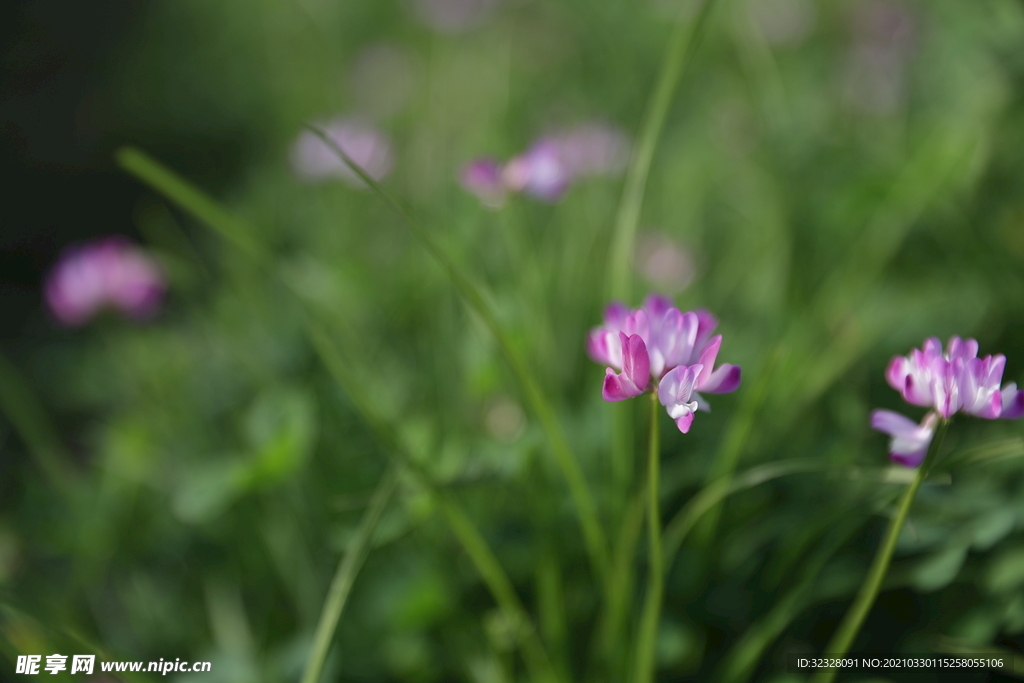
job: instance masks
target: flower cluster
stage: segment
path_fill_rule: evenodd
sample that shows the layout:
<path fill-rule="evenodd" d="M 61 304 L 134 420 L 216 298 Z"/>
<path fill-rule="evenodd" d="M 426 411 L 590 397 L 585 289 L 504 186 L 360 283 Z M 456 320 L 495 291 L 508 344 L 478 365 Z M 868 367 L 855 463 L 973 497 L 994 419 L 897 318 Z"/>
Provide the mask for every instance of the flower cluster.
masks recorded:
<path fill-rule="evenodd" d="M 950 339 L 944 353 L 940 341 L 935 338 L 926 339 L 922 349 L 913 349 L 909 355 L 894 357 L 886 370 L 886 380 L 910 404 L 932 408 L 919 425 L 902 415 L 884 409 L 872 412 L 871 427 L 893 437 L 890 446 L 891 457 L 894 461 L 909 467 L 917 467 L 923 461 L 932 439 L 938 418 L 948 419 L 959 411 L 987 419 L 1017 419 L 1024 416 L 1024 390 L 1018 390 L 1015 382 L 1000 387 L 1006 359 L 1003 355 L 978 357 L 978 341 L 954 336 Z"/>
<path fill-rule="evenodd" d="M 617 129 L 603 124 L 591 123 L 572 128 L 538 140 L 530 148 L 503 164 L 493 158 L 483 157 L 467 163 L 460 172 L 459 180 L 464 189 L 473 194 L 486 206 L 496 209 L 503 205 L 509 193 L 522 193 L 545 202 L 558 202 L 575 180 L 590 176 L 611 175 L 622 172 L 628 159 L 628 143 L 624 134 Z"/>
<path fill-rule="evenodd" d="M 696 409 L 710 410 L 698 392 L 717 394 L 733 392 L 741 382 L 741 367 L 728 364 L 714 366 L 722 340 L 721 335 L 710 336 L 719 321 L 705 310 L 683 313 L 664 297 L 653 295 L 647 298 L 641 308 L 632 310 L 620 303 L 612 303 L 605 310 L 604 325 L 593 329 L 588 336 L 587 351 L 592 360 L 608 366 L 601 395 L 608 401 L 619 401 L 635 397 L 656 386 L 658 398 L 683 434 L 689 431 Z"/>
<path fill-rule="evenodd" d="M 166 289 L 164 275 L 158 264 L 145 252 L 123 237 L 110 237 L 66 250 L 48 275 L 44 287 L 44 296 L 50 311 L 59 322 L 68 326 L 82 325 L 104 308 L 114 308 L 131 317 L 139 318 L 149 316 L 157 309 Z"/>

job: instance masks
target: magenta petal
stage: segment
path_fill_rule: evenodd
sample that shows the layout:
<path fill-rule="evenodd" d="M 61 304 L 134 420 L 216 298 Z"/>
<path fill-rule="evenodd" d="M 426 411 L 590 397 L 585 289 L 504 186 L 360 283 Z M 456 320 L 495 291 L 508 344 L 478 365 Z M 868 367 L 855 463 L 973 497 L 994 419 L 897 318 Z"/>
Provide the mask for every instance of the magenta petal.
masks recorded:
<path fill-rule="evenodd" d="M 886 370 L 885 376 L 888 383 L 892 388 L 902 392 L 906 386 L 906 379 L 908 375 L 907 366 L 908 362 L 906 358 L 901 356 L 894 356 L 890 362 Z"/>
<path fill-rule="evenodd" d="M 704 366 L 698 379 L 697 384 L 698 389 L 703 389 L 710 377 L 721 345 L 722 339 L 722 335 L 716 335 L 710 339 L 701 351 L 700 356 L 697 362 Z"/>
<path fill-rule="evenodd" d="M 718 321 L 715 316 L 705 309 L 699 309 L 694 312 L 698 319 L 698 328 L 695 343 L 695 348 L 700 349 L 718 325 Z"/>
<path fill-rule="evenodd" d="M 666 297 L 656 294 L 651 294 L 646 297 L 643 303 L 642 307 L 652 320 L 661 320 L 673 306 L 672 301 Z"/>
<path fill-rule="evenodd" d="M 602 397 L 609 402 L 616 402 L 629 399 L 639 395 L 643 393 L 643 389 L 639 388 L 623 374 L 617 375 L 609 368 L 605 377 L 602 389 Z"/>
<path fill-rule="evenodd" d="M 623 372 L 630 380 L 642 392 L 647 385 L 650 374 L 650 360 L 644 341 L 640 335 L 635 334 L 628 337 L 621 331 L 619 335 L 622 344 L 623 358 Z"/>
<path fill-rule="evenodd" d="M 1000 417 L 1003 419 L 1018 419 L 1024 416 L 1024 390 L 1017 390 L 1017 385 L 1014 383 L 1010 383 L 1001 391 L 1002 405 L 1002 409 Z"/>
<path fill-rule="evenodd" d="M 871 415 L 871 427 L 888 434 L 892 437 L 889 448 L 892 461 L 908 467 L 918 467 L 926 455 L 933 436 L 937 418 L 934 413 L 928 413 L 919 425 L 902 415 L 888 410 L 874 410 Z"/>
<path fill-rule="evenodd" d="M 723 364 L 711 374 L 705 384 L 698 386 L 698 390 L 708 393 L 715 394 L 721 394 L 730 393 L 738 388 L 741 383 L 741 370 L 740 366 L 728 364 Z"/>
<path fill-rule="evenodd" d="M 689 412 L 684 415 L 676 419 L 675 422 L 680 432 L 684 434 L 688 433 L 693 421 L 695 413 Z"/>
<path fill-rule="evenodd" d="M 918 429 L 918 424 L 901 414 L 891 411 L 882 409 L 878 409 L 871 412 L 870 424 L 872 428 L 892 436 L 905 436 L 911 434 Z"/>
<path fill-rule="evenodd" d="M 595 328 L 588 334 L 586 349 L 588 356 L 597 363 L 618 369 L 622 367 L 621 346 L 615 333 L 605 328 Z"/>
<path fill-rule="evenodd" d="M 632 311 L 624 304 L 620 302 L 612 302 L 604 310 L 604 325 L 614 331 L 619 331 L 623 329 L 626 319 Z"/>

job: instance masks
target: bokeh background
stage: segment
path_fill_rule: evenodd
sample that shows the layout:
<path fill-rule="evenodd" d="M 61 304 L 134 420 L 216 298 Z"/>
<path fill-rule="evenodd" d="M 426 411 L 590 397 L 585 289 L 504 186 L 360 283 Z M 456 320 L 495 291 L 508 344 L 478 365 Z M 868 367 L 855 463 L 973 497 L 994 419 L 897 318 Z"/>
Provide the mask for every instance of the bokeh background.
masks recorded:
<path fill-rule="evenodd" d="M 362 388 L 405 449 L 468 511 L 507 570 L 554 658 L 576 680 L 602 680 L 592 647 L 599 600 L 571 504 L 547 443 L 495 341 L 396 213 L 343 172 L 309 174 L 296 150 L 306 122 L 354 121 L 388 149 L 382 182 L 411 207 L 452 258 L 478 279 L 557 411 L 613 539 L 639 477 L 612 458 L 612 425 L 633 422 L 636 454 L 644 449 L 643 406 L 602 402 L 601 369 L 584 354 L 584 336 L 607 302 L 609 252 L 624 170 L 614 163 L 550 198 L 513 192 L 496 208 L 459 184 L 463 164 L 483 155 L 509 160 L 546 135 L 593 125 L 635 143 L 672 27 L 697 15 L 689 0 L 96 0 L 20 0 L 0 6 L 0 188 L 0 392 L 0 679 L 12 680 L 17 653 L 94 652 L 113 660 L 210 659 L 212 673 L 173 678 L 209 683 L 298 681 L 331 577 L 390 455 L 328 372 L 305 331 L 302 309 L 311 312 L 356 360 Z M 774 479 L 731 496 L 687 539 L 670 574 L 658 644 L 659 680 L 797 682 L 785 655 L 820 652 L 860 583 L 903 479 L 887 466 L 886 437 L 867 428 L 871 408 L 906 409 L 882 377 L 887 361 L 930 336 L 976 336 L 983 352 L 1007 355 L 1006 381 L 1024 381 L 1024 10 L 1018 0 L 841 0 L 715 0 L 658 141 L 641 216 L 630 305 L 652 290 L 673 296 L 683 310 L 706 306 L 721 319 L 722 360 L 744 366 L 742 389 L 717 399 L 685 438 L 664 420 L 662 504 L 668 520 L 713 476 L 798 457 L 824 462 L 830 469 Z M 953 425 L 942 470 L 921 491 L 885 587 L 853 650 L 857 652 L 1021 652 L 1024 645 L 1024 436 L 1021 424 L 964 419 Z M 383 518 L 339 629 L 323 680 L 504 683 L 527 679 L 507 624 L 427 491 L 405 476 Z M 137 321 L 108 311 L 82 326 L 64 327 L 44 303 L 43 281 L 66 246 L 107 235 L 126 235 L 159 262 L 169 288 L 157 314 Z M 266 268 L 115 165 L 114 152 L 134 144 L 222 202 L 274 256 Z M 642 595 L 643 542 L 636 549 L 636 606 Z M 955 680 L 1013 680 L 974 671 Z M 937 680 L 928 672 L 873 680 Z"/>

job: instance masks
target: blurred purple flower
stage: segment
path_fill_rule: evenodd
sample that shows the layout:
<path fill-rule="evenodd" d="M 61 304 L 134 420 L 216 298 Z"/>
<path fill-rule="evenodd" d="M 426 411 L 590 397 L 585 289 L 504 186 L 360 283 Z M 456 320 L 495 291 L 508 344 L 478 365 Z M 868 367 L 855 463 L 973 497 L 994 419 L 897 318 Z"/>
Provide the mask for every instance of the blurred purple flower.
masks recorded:
<path fill-rule="evenodd" d="M 568 188 L 572 178 L 571 170 L 566 164 L 562 156 L 560 145 L 556 140 L 546 138 L 537 142 L 528 150 L 510 160 L 503 169 L 503 179 L 505 184 L 511 191 L 522 192 L 546 202 L 557 202 Z"/>
<path fill-rule="evenodd" d="M 387 176 L 393 168 L 394 162 L 390 140 L 382 133 L 368 124 L 353 118 L 337 118 L 322 126 L 323 131 L 374 180 L 380 180 Z M 311 131 L 303 131 L 293 145 L 290 156 L 293 167 L 300 176 L 310 181 L 320 181 L 333 177 L 341 178 L 356 188 L 365 185 L 332 148 Z"/>
<path fill-rule="evenodd" d="M 949 340 L 944 353 L 940 340 L 933 338 L 926 339 L 922 349 L 913 349 L 909 355 L 893 357 L 886 371 L 886 380 L 908 403 L 933 409 L 919 426 L 895 413 L 879 410 L 872 414 L 872 427 L 894 437 L 890 449 L 894 460 L 911 467 L 919 465 L 931 440 L 937 418 L 949 419 L 957 412 L 964 412 L 987 419 L 1017 419 L 1024 416 L 1024 391 L 1018 390 L 1015 382 L 1000 387 L 1006 360 L 1002 354 L 978 358 L 978 341 L 954 336 Z"/>
<path fill-rule="evenodd" d="M 514 157 L 501 167 L 494 159 L 481 158 L 468 163 L 462 170 L 460 181 L 464 188 L 479 197 L 484 204 L 493 208 L 503 203 L 506 192 L 522 193 L 546 202 L 558 202 L 574 181 L 581 178 L 622 173 L 628 161 L 629 144 L 625 135 L 618 129 L 605 124 L 588 123 L 539 139 L 526 151 Z M 500 171 L 500 189 L 494 178 L 495 171 Z"/>
<path fill-rule="evenodd" d="M 441 33 L 458 33 L 475 27 L 483 23 L 501 0 L 415 0 L 415 12 L 424 23 L 431 28 Z"/>
<path fill-rule="evenodd" d="M 801 43 L 813 30 L 816 19 L 815 5 L 809 0 L 748 0 L 747 11 L 750 19 L 757 27 L 767 43 L 777 46 L 795 45 Z"/>
<path fill-rule="evenodd" d="M 559 155 L 564 166 L 572 177 L 615 175 L 624 171 L 628 163 L 630 146 L 627 136 L 617 127 L 601 123 L 587 123 L 561 132 L 553 137 L 559 149 Z"/>
<path fill-rule="evenodd" d="M 714 367 L 722 340 L 721 335 L 710 336 L 718 322 L 713 315 L 703 310 L 683 313 L 664 297 L 651 294 L 640 309 L 632 310 L 618 302 L 610 304 L 605 310 L 604 325 L 591 330 L 587 340 L 587 352 L 591 359 L 607 366 L 602 395 L 606 401 L 620 401 L 645 393 L 650 385 L 656 387 L 658 398 L 682 433 L 688 433 L 696 410 L 710 408 L 698 392 L 713 393 L 731 393 L 741 384 L 741 371 L 739 366 L 724 364 Z"/>
<path fill-rule="evenodd" d="M 907 96 L 907 66 L 914 44 L 915 24 L 914 17 L 905 4 L 891 0 L 869 0 L 856 5 L 852 19 L 854 34 L 854 43 L 851 49 L 846 79 L 846 98 L 857 108 L 872 114 L 888 114 L 899 108 Z"/>
<path fill-rule="evenodd" d="M 690 252 L 666 235 L 659 233 L 649 233 L 641 236 L 637 249 L 637 268 L 651 284 L 656 285 L 661 291 L 679 292 L 685 289 L 693 279 L 695 272 L 694 260 Z"/>
<path fill-rule="evenodd" d="M 504 204 L 507 194 L 507 189 L 503 181 L 503 170 L 501 164 L 493 158 L 486 157 L 476 159 L 463 166 L 459 176 L 459 181 L 463 188 L 476 196 L 484 206 L 494 209 L 500 208 Z"/>
<path fill-rule="evenodd" d="M 69 326 L 82 325 L 104 308 L 115 308 L 130 317 L 143 318 L 153 314 L 157 310 L 166 290 L 166 283 L 162 270 L 153 258 L 123 237 L 111 237 L 66 249 L 47 277 L 44 286 L 44 297 L 51 312 L 60 323 Z"/>

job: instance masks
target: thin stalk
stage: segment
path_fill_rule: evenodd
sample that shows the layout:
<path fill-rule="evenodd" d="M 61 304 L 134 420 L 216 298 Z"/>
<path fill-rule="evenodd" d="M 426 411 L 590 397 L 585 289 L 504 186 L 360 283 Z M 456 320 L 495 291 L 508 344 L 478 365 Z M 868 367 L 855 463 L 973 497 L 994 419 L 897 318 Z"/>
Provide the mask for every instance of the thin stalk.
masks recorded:
<path fill-rule="evenodd" d="M 651 405 L 647 489 L 648 511 L 649 576 L 638 636 L 635 663 L 634 683 L 650 683 L 654 680 L 655 662 L 655 648 L 663 595 L 665 571 L 662 550 L 659 489 L 660 467 L 660 458 L 658 422 L 659 406 L 656 393 L 651 393 Z"/>
<path fill-rule="evenodd" d="M 306 128 L 322 139 L 346 165 L 362 179 L 382 200 L 402 217 L 433 259 L 439 264 L 471 309 L 476 312 L 495 338 L 522 387 L 527 402 L 538 419 L 551 447 L 552 452 L 567 484 L 580 523 L 591 564 L 599 582 L 606 582 L 608 574 L 608 548 L 594 499 L 582 470 L 568 443 L 554 412 L 524 357 L 499 322 L 495 313 L 480 287 L 447 255 L 428 230 L 423 227 L 407 208 L 372 178 L 357 164 L 324 132 L 312 126 Z"/>
<path fill-rule="evenodd" d="M 627 506 L 623 515 L 613 557 L 610 585 L 611 589 L 605 604 L 593 649 L 597 656 L 593 659 L 598 660 L 610 670 L 615 679 L 621 679 L 624 662 L 621 657 L 621 633 L 626 620 L 628 600 L 633 591 L 635 556 L 643 527 L 646 497 L 644 490 L 637 492 Z"/>
<path fill-rule="evenodd" d="M 939 424 L 926 456 L 899 502 L 897 513 L 892 519 L 878 551 L 855 599 L 833 637 L 825 648 L 825 656 L 840 658 L 845 656 L 875 600 L 886 574 L 900 534 L 921 484 L 935 459 L 949 425 L 949 419 L 942 419 Z M 818 669 L 811 683 L 832 683 L 836 674 L 836 668 Z"/>
<path fill-rule="evenodd" d="M 638 139 L 626 176 L 609 253 L 608 275 L 611 299 L 629 300 L 630 292 L 630 273 L 634 259 L 635 239 L 645 192 L 645 188 L 656 146 L 675 92 L 681 78 L 690 62 L 700 35 L 708 17 L 713 0 L 705 0 L 694 20 L 679 19 L 674 28 L 663 57 L 657 82 L 646 108 Z"/>
<path fill-rule="evenodd" d="M 50 420 L 42 404 L 15 366 L 0 352 L 0 409 L 6 416 L 36 462 L 42 473 L 59 492 L 65 496 L 72 495 L 74 488 L 74 477 L 67 454 L 55 427 Z"/>
<path fill-rule="evenodd" d="M 355 580 L 370 550 L 374 532 L 385 508 L 396 487 L 397 479 L 395 468 L 390 466 L 376 487 L 366 511 L 360 521 L 355 534 L 348 543 L 344 557 L 339 563 L 325 600 L 315 634 L 313 645 L 302 676 L 301 683 L 317 683 L 321 676 L 341 616 Z"/>

